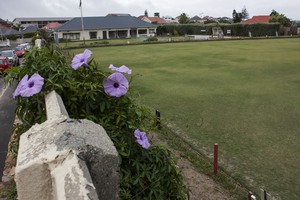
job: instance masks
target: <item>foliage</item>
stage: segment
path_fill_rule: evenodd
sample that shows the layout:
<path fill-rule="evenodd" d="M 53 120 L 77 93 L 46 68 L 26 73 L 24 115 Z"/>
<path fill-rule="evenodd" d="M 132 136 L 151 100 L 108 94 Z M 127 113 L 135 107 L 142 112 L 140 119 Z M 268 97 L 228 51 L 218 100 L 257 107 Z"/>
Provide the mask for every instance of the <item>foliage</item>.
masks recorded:
<path fill-rule="evenodd" d="M 277 31 L 281 30 L 279 24 L 275 24 L 273 23 L 271 24 L 218 24 L 219 27 L 221 27 L 225 35 L 227 32 L 227 30 L 231 30 L 231 36 L 239 36 L 248 37 L 250 32 L 253 34 L 251 35 L 256 37 L 263 36 L 275 36 Z M 174 36 L 176 32 L 179 35 L 191 34 L 202 35 L 200 34 L 211 35 L 212 33 L 212 28 L 218 25 L 216 24 L 207 24 L 203 25 L 191 24 L 170 24 L 166 25 L 162 25 L 158 26 L 157 30 L 157 34 L 160 35 L 173 34 Z"/>
<path fill-rule="evenodd" d="M 235 23 L 240 23 L 241 21 L 249 18 L 249 14 L 245 6 L 244 6 L 241 12 L 237 12 L 234 8 L 232 15 L 233 21 Z"/>
<path fill-rule="evenodd" d="M 151 42 L 158 41 L 158 38 L 156 37 L 150 36 L 150 37 L 144 40 L 144 42 Z"/>
<path fill-rule="evenodd" d="M 244 6 L 241 12 L 242 19 L 244 20 L 249 18 L 249 14 L 245 6 Z"/>
<path fill-rule="evenodd" d="M 253 37 L 270 36 L 275 36 L 277 31 L 278 33 L 280 29 L 280 28 L 279 24 L 232 24 L 230 25 L 221 25 L 221 29 L 222 28 L 224 33 L 226 34 L 227 32 L 227 30 L 231 30 L 231 36 L 239 36 L 248 37 L 249 35 L 249 33 L 250 31 Z"/>
<path fill-rule="evenodd" d="M 279 23 L 283 26 L 284 26 L 288 27 L 292 25 L 292 21 L 283 14 L 279 14 L 277 11 L 273 10 L 272 9 L 272 13 L 271 11 L 269 22 L 273 22 L 274 23 L 278 22 Z"/>
<path fill-rule="evenodd" d="M 235 12 L 237 11 L 234 9 L 232 15 L 233 21 L 234 23 L 238 23 L 242 21 L 242 13 Z"/>
<path fill-rule="evenodd" d="M 160 35 L 172 34 L 176 36 L 178 35 L 195 34 L 212 34 L 212 25 L 207 25 L 189 24 L 168 24 L 164 25 L 158 26 L 157 30 L 157 34 Z M 203 32 L 201 31 L 206 30 Z"/>
<path fill-rule="evenodd" d="M 13 182 L 14 183 L 10 183 L 10 185 L 3 187 L 5 188 L 0 189 L 0 199 L 4 198 L 8 200 L 16 200 L 17 198 L 17 192 L 15 183 Z"/>
<path fill-rule="evenodd" d="M 46 119 L 44 97 L 48 92 L 54 90 L 61 95 L 67 110 L 71 118 L 80 119 L 85 118 L 93 121 L 103 126 L 115 145 L 120 157 L 120 173 L 121 179 L 119 195 L 121 199 L 185 199 L 187 194 L 187 190 L 182 180 L 182 174 L 176 166 L 175 161 L 170 151 L 159 146 L 152 145 L 149 149 L 144 149 L 136 142 L 133 134 L 135 129 L 148 130 L 154 122 L 154 118 L 148 108 L 138 103 L 134 93 L 129 91 L 126 95 L 118 98 L 108 96 L 103 89 L 103 83 L 110 73 L 98 67 L 97 63 L 91 60 L 86 64 L 88 65 L 75 70 L 71 68 L 69 60 L 70 56 L 64 56 L 60 52 L 52 51 L 47 48 L 38 49 L 34 48 L 26 54 L 24 64 L 18 68 L 13 68 L 6 78 L 6 81 L 12 82 L 16 77 L 19 81 L 26 74 L 32 75 L 37 72 L 44 78 L 44 83 L 42 91 L 29 98 L 17 97 L 17 106 L 16 113 L 22 123 L 15 126 L 18 135 L 29 129 L 34 123 L 43 123 Z"/>
<path fill-rule="evenodd" d="M 188 24 L 189 22 L 189 18 L 186 13 L 182 13 L 179 18 L 179 23 L 182 24 Z"/>
<path fill-rule="evenodd" d="M 24 36 L 22 37 L 27 38 L 31 38 L 35 36 L 35 33 L 26 33 L 22 35 Z"/>

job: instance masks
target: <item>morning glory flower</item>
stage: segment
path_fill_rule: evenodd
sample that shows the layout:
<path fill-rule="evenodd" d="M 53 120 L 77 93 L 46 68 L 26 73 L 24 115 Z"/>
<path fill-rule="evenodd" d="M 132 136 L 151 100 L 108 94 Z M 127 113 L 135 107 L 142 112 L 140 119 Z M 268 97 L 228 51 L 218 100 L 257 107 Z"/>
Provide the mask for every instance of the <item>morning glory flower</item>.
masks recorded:
<path fill-rule="evenodd" d="M 111 64 L 110 64 L 109 68 L 114 71 L 120 72 L 123 73 L 131 74 L 132 72 L 132 70 L 131 70 L 127 67 L 124 65 L 123 65 L 120 67 L 119 68 L 115 67 Z"/>
<path fill-rule="evenodd" d="M 28 80 L 28 75 L 26 74 L 21 80 L 18 85 L 16 89 L 13 94 L 13 98 L 16 99 L 14 98 L 20 95 L 20 91 L 23 85 L 25 85 Z"/>
<path fill-rule="evenodd" d="M 111 74 L 104 82 L 104 91 L 110 96 L 116 97 L 120 97 L 126 94 L 128 90 L 129 84 L 128 86 L 128 81 L 124 75 L 118 72 Z"/>
<path fill-rule="evenodd" d="M 16 96 L 29 97 L 33 96 L 35 94 L 39 93 L 42 89 L 42 87 L 44 83 L 44 78 L 39 75 L 40 74 L 34 73 L 28 80 L 28 75 L 26 74 L 19 83 L 14 93 L 13 94 L 14 99 Z"/>
<path fill-rule="evenodd" d="M 147 137 L 145 132 L 143 132 L 138 129 L 136 129 L 134 133 L 134 134 L 136 138 L 136 142 L 140 144 L 143 148 L 148 149 L 150 146 L 150 144 Z"/>
<path fill-rule="evenodd" d="M 92 52 L 90 50 L 86 49 L 83 53 L 75 55 L 72 61 L 72 65 L 71 63 L 72 68 L 76 70 L 83 65 L 87 65 L 87 61 L 88 59 L 92 54 Z"/>

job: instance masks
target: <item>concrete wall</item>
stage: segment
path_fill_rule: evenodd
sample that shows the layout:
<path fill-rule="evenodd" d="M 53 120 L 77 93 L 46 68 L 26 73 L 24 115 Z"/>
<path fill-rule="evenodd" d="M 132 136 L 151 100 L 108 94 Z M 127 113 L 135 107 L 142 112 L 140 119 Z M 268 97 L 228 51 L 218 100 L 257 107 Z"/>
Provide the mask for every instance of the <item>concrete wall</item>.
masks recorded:
<path fill-rule="evenodd" d="M 47 116 L 47 121 L 41 124 L 36 124 L 21 136 L 16 169 L 16 181 L 19 200 L 52 200 L 56 199 L 63 200 L 68 199 L 72 200 L 97 199 L 107 199 L 111 200 L 118 199 L 119 181 L 119 165 L 118 154 L 112 142 L 103 128 L 99 125 L 87 120 L 70 119 L 61 99 L 61 98 L 54 90 L 45 97 Z"/>

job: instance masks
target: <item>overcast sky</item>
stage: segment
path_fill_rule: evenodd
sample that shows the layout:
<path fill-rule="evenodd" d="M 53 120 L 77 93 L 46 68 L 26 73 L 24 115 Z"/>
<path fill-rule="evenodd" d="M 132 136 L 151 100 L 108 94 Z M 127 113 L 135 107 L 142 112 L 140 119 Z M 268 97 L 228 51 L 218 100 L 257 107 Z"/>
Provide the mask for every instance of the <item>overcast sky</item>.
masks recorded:
<path fill-rule="evenodd" d="M 300 20 L 300 0 L 294 0 L 231 0 L 227 1 L 223 0 L 82 0 L 83 16 L 104 16 L 110 13 L 128 13 L 134 16 L 138 16 L 143 15 L 146 8 L 149 16 L 153 16 L 155 12 L 159 12 L 161 17 L 166 16 L 176 17 L 185 12 L 190 18 L 196 15 L 200 16 L 225 17 L 231 17 L 233 9 L 240 12 L 245 5 L 251 18 L 254 15 L 269 15 L 273 9 L 293 20 Z M 0 9 L 0 18 L 11 21 L 16 18 L 23 17 L 80 17 L 79 0 L 0 0 L 1 4 Z"/>

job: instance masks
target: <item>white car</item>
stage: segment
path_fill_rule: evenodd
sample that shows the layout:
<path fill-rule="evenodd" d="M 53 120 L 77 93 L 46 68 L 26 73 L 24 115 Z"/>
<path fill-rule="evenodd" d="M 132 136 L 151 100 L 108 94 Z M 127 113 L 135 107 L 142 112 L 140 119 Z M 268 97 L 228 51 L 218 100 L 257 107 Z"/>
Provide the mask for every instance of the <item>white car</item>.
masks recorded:
<path fill-rule="evenodd" d="M 10 41 L 7 39 L 6 41 L 2 41 L 4 40 L 0 41 L 0 47 L 9 47 L 10 45 Z"/>
<path fill-rule="evenodd" d="M 23 44 L 19 44 L 18 47 L 25 48 L 23 49 L 27 50 L 31 48 L 31 45 L 28 43 L 21 43 Z"/>

